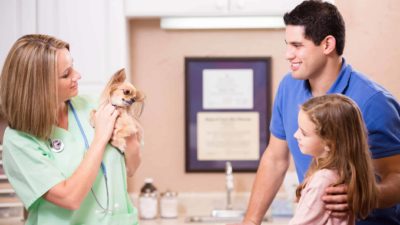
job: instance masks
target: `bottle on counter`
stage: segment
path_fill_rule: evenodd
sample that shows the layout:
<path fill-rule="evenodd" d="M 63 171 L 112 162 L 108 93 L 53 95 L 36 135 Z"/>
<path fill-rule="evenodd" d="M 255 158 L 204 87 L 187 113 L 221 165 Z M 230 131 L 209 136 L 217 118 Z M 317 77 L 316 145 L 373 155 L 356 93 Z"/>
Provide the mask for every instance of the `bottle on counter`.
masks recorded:
<path fill-rule="evenodd" d="M 158 196 L 157 189 L 153 184 L 153 179 L 151 178 L 147 178 L 144 180 L 144 184 L 141 189 L 139 197 L 139 214 L 141 219 L 154 219 L 157 217 L 158 205 Z"/>
<path fill-rule="evenodd" d="M 167 190 L 167 191 L 161 194 L 160 205 L 160 213 L 162 218 L 177 218 L 178 214 L 178 203 L 177 194 L 178 193 Z"/>

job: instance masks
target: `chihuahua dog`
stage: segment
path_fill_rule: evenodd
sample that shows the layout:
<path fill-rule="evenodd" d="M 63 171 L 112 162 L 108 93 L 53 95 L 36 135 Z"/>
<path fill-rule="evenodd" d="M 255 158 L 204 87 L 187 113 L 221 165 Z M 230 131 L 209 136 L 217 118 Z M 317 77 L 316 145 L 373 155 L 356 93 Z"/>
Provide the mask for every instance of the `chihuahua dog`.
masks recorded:
<path fill-rule="evenodd" d="M 121 69 L 114 74 L 101 95 L 100 102 L 101 104 L 110 103 L 119 111 L 119 116 L 116 121 L 114 131 L 111 140 L 111 145 L 119 149 L 123 154 L 126 148 L 126 140 L 125 138 L 135 133 L 138 135 L 139 140 L 142 140 L 143 136 L 143 131 L 138 120 L 142 112 L 145 97 L 144 93 L 135 88 L 132 84 L 126 81 L 125 69 Z M 90 117 L 91 125 L 94 126 L 94 116 L 95 110 L 93 110 Z"/>

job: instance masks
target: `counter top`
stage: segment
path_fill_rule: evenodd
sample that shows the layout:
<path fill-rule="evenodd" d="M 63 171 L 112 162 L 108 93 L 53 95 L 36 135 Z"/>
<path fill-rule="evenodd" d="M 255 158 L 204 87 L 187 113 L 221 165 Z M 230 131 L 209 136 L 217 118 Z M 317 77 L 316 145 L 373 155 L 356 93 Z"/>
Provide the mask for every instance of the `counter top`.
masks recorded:
<path fill-rule="evenodd" d="M 234 224 L 240 221 L 218 220 L 211 216 L 213 210 L 221 210 L 225 209 L 226 203 L 226 192 L 208 192 L 206 193 L 180 193 L 178 196 L 178 218 L 174 219 L 161 218 L 153 219 L 141 219 L 139 223 L 141 225 L 217 225 Z M 245 210 L 250 193 L 233 193 L 232 196 L 233 209 L 240 210 Z M 265 216 L 268 220 L 262 223 L 262 225 L 287 225 L 290 219 L 290 217 L 273 216 L 272 212 L 268 211 Z M 131 195 L 134 205 L 138 206 L 138 195 Z M 191 221 L 187 218 L 200 217 L 203 221 L 198 222 L 197 218 Z"/>
<path fill-rule="evenodd" d="M 210 222 L 186 222 L 184 217 L 180 217 L 176 219 L 160 219 L 160 218 L 152 220 L 140 220 L 139 224 L 142 225 L 223 225 L 228 224 L 230 223 Z M 262 225 L 287 225 L 290 219 L 291 218 L 284 218 L 278 217 L 280 218 L 274 218 L 270 221 L 263 222 Z"/>

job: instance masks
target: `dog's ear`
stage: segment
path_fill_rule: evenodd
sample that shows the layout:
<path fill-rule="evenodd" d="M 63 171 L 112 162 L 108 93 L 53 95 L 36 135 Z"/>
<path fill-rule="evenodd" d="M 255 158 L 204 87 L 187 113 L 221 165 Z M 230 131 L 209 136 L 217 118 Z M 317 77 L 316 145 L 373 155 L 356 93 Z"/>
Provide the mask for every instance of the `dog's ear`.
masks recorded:
<path fill-rule="evenodd" d="M 112 77 L 110 81 L 110 84 L 117 83 L 121 83 L 125 81 L 126 77 L 125 69 L 123 68 L 119 70 L 112 76 Z"/>
<path fill-rule="evenodd" d="M 143 102 L 145 98 L 145 94 L 141 91 L 137 90 L 135 98 L 135 102 Z"/>
<path fill-rule="evenodd" d="M 124 82 L 126 78 L 125 69 L 123 68 L 119 70 L 111 77 L 111 78 L 107 84 L 101 95 L 100 100 L 101 104 L 106 103 L 104 102 L 109 102 L 110 95 L 114 88 L 115 84 L 123 83 Z"/>
<path fill-rule="evenodd" d="M 145 94 L 141 91 L 137 90 L 136 93 L 134 105 L 133 103 L 131 108 L 130 106 L 130 114 L 134 116 L 137 119 L 139 119 L 143 111 L 144 107 L 144 99 L 146 98 Z"/>
<path fill-rule="evenodd" d="M 145 105 L 144 101 L 140 101 L 142 102 L 136 102 L 130 107 L 129 108 L 129 114 L 134 116 L 137 119 L 139 119 L 144 109 L 144 103 Z"/>

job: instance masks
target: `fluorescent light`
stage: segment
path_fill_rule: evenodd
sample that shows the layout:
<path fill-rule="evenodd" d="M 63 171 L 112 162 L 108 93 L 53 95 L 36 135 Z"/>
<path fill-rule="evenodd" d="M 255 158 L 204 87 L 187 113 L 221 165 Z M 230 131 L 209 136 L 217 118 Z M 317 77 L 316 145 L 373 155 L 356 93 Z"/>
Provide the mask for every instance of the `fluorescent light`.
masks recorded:
<path fill-rule="evenodd" d="M 285 28 L 282 16 L 266 16 L 264 17 L 248 16 L 246 17 L 167 17 L 161 18 L 160 27 L 163 29 L 270 29 Z"/>

